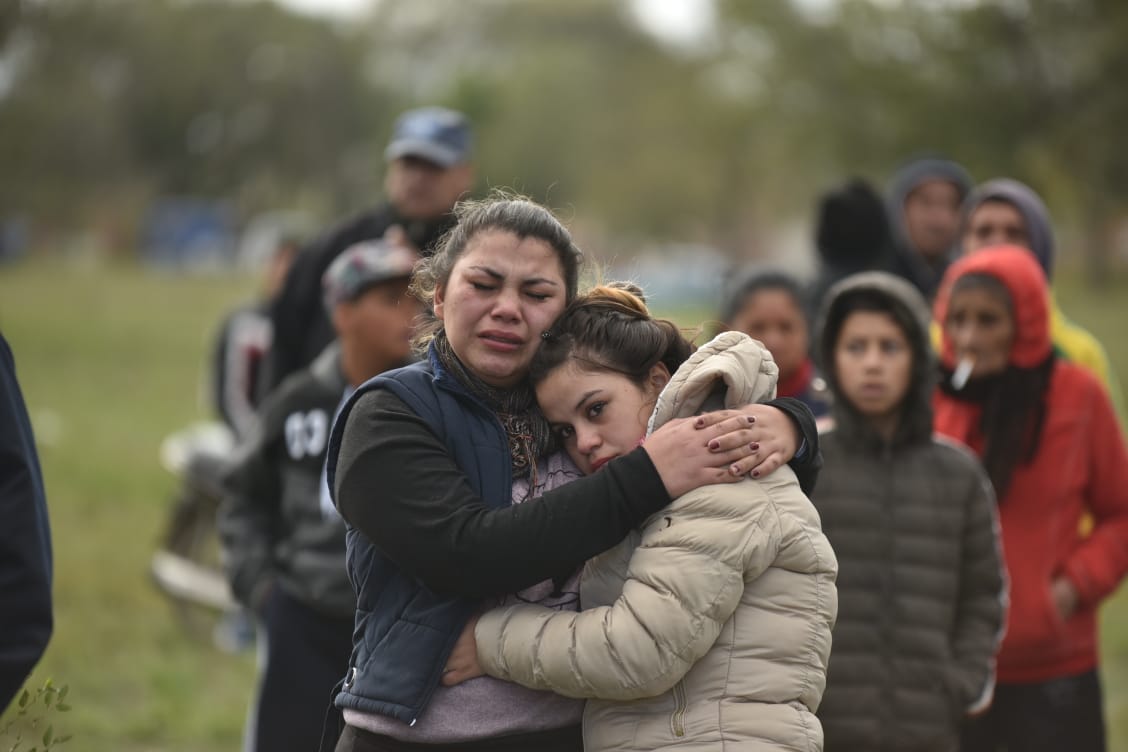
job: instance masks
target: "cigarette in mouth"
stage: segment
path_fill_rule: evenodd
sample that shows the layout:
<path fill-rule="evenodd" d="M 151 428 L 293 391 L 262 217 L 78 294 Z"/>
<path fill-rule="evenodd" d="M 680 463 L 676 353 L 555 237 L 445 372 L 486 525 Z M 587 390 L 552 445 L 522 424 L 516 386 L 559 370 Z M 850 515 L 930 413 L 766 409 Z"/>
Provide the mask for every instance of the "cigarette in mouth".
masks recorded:
<path fill-rule="evenodd" d="M 951 386 L 957 390 L 962 390 L 967 383 L 969 379 L 975 364 L 974 358 L 967 356 L 961 359 L 953 373 L 950 382 Z"/>

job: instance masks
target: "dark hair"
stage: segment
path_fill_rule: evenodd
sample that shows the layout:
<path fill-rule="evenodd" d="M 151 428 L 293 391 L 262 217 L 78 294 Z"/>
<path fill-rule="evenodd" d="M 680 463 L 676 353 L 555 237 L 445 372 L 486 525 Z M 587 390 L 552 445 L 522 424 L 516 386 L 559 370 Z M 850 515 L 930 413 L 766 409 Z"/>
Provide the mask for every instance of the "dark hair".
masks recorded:
<path fill-rule="evenodd" d="M 639 287 L 626 283 L 609 283 L 594 288 L 571 303 L 551 329 L 546 334 L 530 366 L 530 380 L 535 385 L 569 360 L 576 360 L 587 370 L 606 370 L 624 375 L 638 386 L 645 383 L 653 366 L 663 362 L 671 374 L 696 350 L 671 321 L 651 318 Z"/>
<path fill-rule="evenodd" d="M 719 316 L 726 328 L 754 295 L 765 290 L 774 290 L 783 291 L 791 297 L 809 329 L 809 313 L 806 307 L 802 287 L 796 279 L 785 272 L 772 269 L 763 269 L 754 267 L 743 272 L 723 300 Z"/>
<path fill-rule="evenodd" d="M 983 464 L 993 484 L 997 499 L 1002 500 L 1010 484 L 1015 468 L 1032 460 L 1039 446 L 1046 413 L 1045 395 L 1048 391 L 1054 359 L 1052 353 L 1043 363 L 1031 368 L 1022 368 L 1010 365 L 1000 374 L 970 383 L 962 390 L 967 395 L 952 391 L 948 377 L 942 380 L 941 387 L 954 395 L 974 398 L 983 405 L 979 428 L 984 438 Z M 969 273 L 958 278 L 953 285 L 948 302 L 959 293 L 980 288 L 1005 303 L 1013 321 L 1015 320 L 1013 300 L 1005 284 L 995 276 L 983 273 Z"/>
<path fill-rule="evenodd" d="M 883 257 L 889 253 L 892 245 L 891 232 L 884 202 L 875 189 L 865 179 L 853 178 L 841 185 L 827 191 L 819 197 L 815 230 L 815 245 L 823 263 L 853 271 L 880 267 Z"/>
<path fill-rule="evenodd" d="M 411 292 L 428 307 L 432 308 L 436 289 L 447 282 L 457 261 L 474 238 L 485 232 L 496 231 L 511 233 L 522 239 L 532 238 L 544 241 L 556 252 L 564 274 L 566 303 L 573 301 L 577 295 L 578 281 L 583 255 L 562 223 L 546 208 L 526 198 L 495 192 L 489 199 L 478 201 L 462 201 L 452 210 L 457 222 L 441 239 L 435 253 L 417 266 L 412 279 Z M 420 324 L 414 342 L 417 349 L 425 349 L 441 326 L 441 322 L 431 314 Z"/>

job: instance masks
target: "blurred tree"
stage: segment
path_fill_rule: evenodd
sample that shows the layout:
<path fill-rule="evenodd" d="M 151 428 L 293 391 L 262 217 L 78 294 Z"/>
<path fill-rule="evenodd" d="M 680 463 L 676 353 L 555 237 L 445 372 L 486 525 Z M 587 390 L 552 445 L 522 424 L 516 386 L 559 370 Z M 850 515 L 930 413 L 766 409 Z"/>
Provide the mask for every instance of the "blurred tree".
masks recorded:
<path fill-rule="evenodd" d="M 927 150 L 962 160 L 979 179 L 1007 173 L 1030 183 L 1047 196 L 1061 228 L 1083 227 L 1079 240 L 1064 230 L 1065 247 L 1084 244 L 1097 274 L 1102 267 L 1109 221 L 1128 203 L 1128 152 L 1118 146 L 1128 106 L 1120 81 L 1128 74 L 1128 5 L 1117 0 L 1010 0 L 998 3 L 847 0 L 822 5 L 788 0 L 715 0 L 715 26 L 680 44 L 657 38 L 641 28 L 628 0 L 475 0 L 382 0 L 362 22 L 343 26 L 292 14 L 264 0 L 55 0 L 0 3 L 0 206 L 73 226 L 107 213 L 130 214 L 155 194 L 183 193 L 232 198 L 243 213 L 287 203 L 335 213 L 370 203 L 379 186 L 380 152 L 395 113 L 407 106 L 435 101 L 462 109 L 477 123 L 480 187 L 509 186 L 563 209 L 630 252 L 647 240 L 706 241 L 746 256 L 758 252 L 762 232 L 807 209 L 820 188 L 848 173 L 883 181 L 900 161 Z"/>
<path fill-rule="evenodd" d="M 285 12 L 271 3 L 57 0 L 27 5 L 7 48 L 19 46 L 18 65 L 10 66 L 11 82 L 0 102 L 0 205 L 64 224 L 91 222 L 91 212 L 120 212 L 135 219 L 140 204 L 155 195 L 180 194 L 232 199 L 245 214 L 278 206 L 313 202 L 323 210 L 328 202 L 356 207 L 372 200 L 380 168 L 377 126 L 388 117 L 384 95 L 364 78 L 365 49 L 356 35 L 344 35 L 329 24 Z"/>

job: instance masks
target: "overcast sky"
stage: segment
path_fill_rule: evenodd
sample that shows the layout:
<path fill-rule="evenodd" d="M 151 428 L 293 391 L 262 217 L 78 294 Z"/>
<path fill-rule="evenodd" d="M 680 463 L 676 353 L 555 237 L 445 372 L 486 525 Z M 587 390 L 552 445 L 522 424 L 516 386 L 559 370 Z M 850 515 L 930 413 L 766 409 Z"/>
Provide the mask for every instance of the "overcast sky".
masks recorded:
<path fill-rule="evenodd" d="M 695 38 L 712 23 L 712 0 L 631 0 L 644 25 L 654 33 L 678 41 Z M 379 0 L 274 0 L 299 12 L 338 18 L 349 18 L 359 16 L 372 7 Z M 824 4 L 831 0 L 802 0 L 806 4 Z"/>

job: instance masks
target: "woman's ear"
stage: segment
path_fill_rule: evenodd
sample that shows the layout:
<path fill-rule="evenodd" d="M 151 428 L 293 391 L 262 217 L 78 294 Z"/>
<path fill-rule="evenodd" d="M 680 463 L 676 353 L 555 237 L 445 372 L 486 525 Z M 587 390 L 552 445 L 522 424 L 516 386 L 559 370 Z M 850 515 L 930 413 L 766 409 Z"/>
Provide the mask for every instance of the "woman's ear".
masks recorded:
<path fill-rule="evenodd" d="M 651 367 L 647 382 L 655 397 L 668 383 L 671 377 L 670 373 L 667 367 L 664 363 L 660 362 Z"/>
<path fill-rule="evenodd" d="M 435 289 L 432 301 L 432 310 L 435 317 L 440 321 L 444 321 L 444 310 L 445 288 L 443 284 L 438 284 Z"/>

